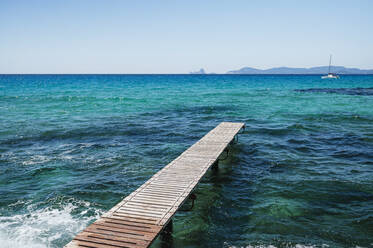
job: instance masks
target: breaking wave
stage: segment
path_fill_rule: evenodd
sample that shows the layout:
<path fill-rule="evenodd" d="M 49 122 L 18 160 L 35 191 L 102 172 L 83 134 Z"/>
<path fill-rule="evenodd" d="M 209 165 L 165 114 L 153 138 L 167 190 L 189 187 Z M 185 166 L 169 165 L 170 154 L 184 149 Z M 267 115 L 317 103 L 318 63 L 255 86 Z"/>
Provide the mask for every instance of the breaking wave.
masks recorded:
<path fill-rule="evenodd" d="M 47 207 L 39 209 L 35 209 L 37 206 L 33 204 L 28 205 L 23 213 L 16 214 L 11 216 L 0 216 L 0 239 L 1 247 L 6 248 L 17 248 L 26 247 L 33 248 L 56 247 L 61 247 L 74 237 L 74 236 L 87 225 L 101 214 L 100 210 L 95 210 L 93 212 L 87 213 L 93 209 L 88 202 L 71 202 L 59 207 Z M 23 202 L 18 202 L 12 206 L 23 205 Z"/>

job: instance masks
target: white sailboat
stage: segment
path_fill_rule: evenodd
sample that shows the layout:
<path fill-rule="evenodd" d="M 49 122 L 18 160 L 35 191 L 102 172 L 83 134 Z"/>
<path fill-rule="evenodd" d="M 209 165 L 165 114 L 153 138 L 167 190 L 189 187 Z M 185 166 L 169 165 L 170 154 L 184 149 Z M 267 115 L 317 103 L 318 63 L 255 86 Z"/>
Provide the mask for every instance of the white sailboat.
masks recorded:
<path fill-rule="evenodd" d="M 325 75 L 320 78 L 325 79 L 337 79 L 340 77 L 334 73 L 332 73 L 330 72 L 331 64 L 332 55 L 330 55 L 329 65 L 328 74 L 329 75 Z"/>

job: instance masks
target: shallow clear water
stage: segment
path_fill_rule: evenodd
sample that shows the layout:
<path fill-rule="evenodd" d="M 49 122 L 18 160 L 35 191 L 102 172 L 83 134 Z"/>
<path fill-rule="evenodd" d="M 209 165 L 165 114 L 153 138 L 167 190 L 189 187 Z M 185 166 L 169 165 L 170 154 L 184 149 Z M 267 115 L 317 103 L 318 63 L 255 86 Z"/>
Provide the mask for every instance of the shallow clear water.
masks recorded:
<path fill-rule="evenodd" d="M 222 121 L 238 121 L 246 123 L 246 131 L 242 134 L 229 159 L 222 163 L 218 172 L 208 172 L 196 190 L 197 199 L 194 211 L 177 213 L 174 223 L 173 247 L 373 247 L 373 96 L 366 89 L 367 94 L 350 93 L 363 91 L 350 88 L 373 88 L 373 76 L 344 76 L 337 80 L 321 80 L 319 76 L 249 76 L 227 75 L 97 75 L 0 75 L 0 247 L 61 247 L 70 241 L 74 235 L 115 204 Z M 306 90 L 311 88 L 330 88 L 335 90 Z M 158 239 L 153 247 L 159 247 L 163 244 Z"/>

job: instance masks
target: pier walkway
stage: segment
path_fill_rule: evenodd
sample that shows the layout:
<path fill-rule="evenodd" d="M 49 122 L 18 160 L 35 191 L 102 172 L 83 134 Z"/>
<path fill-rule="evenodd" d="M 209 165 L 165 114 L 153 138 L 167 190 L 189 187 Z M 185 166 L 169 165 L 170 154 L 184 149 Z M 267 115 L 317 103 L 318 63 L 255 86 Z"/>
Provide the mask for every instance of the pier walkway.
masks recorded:
<path fill-rule="evenodd" d="M 165 232 L 172 230 L 172 224 L 171 219 L 175 213 L 190 196 L 195 187 L 210 167 L 217 164 L 219 157 L 226 149 L 229 144 L 233 142 L 235 137 L 242 128 L 244 128 L 244 123 L 238 123 L 222 122 L 197 142 L 185 151 L 178 157 L 158 172 L 135 191 L 125 198 L 110 210 L 80 233 L 69 243 L 64 248 L 86 247 L 93 248 L 115 248 L 119 247 L 128 248 L 140 248 L 149 247 L 154 240 L 162 231 Z"/>

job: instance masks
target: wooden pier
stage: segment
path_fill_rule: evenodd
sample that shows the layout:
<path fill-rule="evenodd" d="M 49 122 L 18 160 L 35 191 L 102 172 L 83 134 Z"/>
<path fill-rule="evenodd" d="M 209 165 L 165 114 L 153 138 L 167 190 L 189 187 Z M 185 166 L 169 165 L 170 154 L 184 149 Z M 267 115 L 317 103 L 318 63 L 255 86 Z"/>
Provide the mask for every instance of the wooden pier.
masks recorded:
<path fill-rule="evenodd" d="M 172 224 L 171 219 L 175 213 L 190 196 L 193 190 L 209 168 L 214 165 L 217 165 L 219 157 L 234 140 L 239 131 L 244 127 L 244 123 L 238 123 L 222 122 L 197 142 L 185 151 L 178 157 L 158 172 L 135 191 L 125 198 L 110 210 L 80 233 L 69 243 L 64 248 L 86 247 L 91 248 L 140 248 L 149 247 L 160 233 L 166 233 L 172 231 Z"/>

